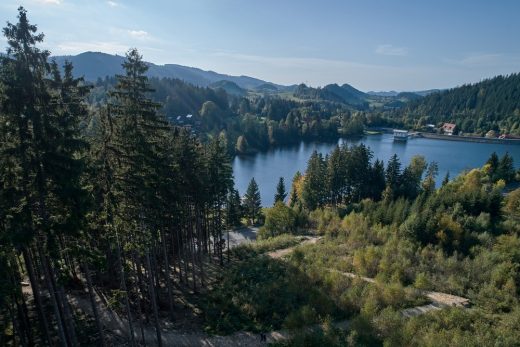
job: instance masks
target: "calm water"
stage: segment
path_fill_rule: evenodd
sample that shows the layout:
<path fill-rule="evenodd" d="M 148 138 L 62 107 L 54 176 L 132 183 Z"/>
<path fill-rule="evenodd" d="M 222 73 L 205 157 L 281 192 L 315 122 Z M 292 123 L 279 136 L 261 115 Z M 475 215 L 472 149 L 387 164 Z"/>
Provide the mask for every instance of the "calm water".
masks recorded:
<path fill-rule="evenodd" d="M 520 146 L 515 145 L 490 144 L 466 142 L 459 142 L 418 138 L 409 139 L 406 143 L 394 142 L 391 134 L 367 136 L 356 141 L 340 139 L 338 143 L 358 144 L 363 143 L 370 147 L 374 155 L 374 160 L 378 158 L 386 162 L 394 153 L 398 155 L 403 166 L 408 164 L 414 155 L 423 155 L 428 162 L 435 161 L 439 164 L 438 182 L 442 181 L 448 170 L 452 178 L 464 170 L 482 166 L 493 151 L 500 156 L 508 152 L 513 156 L 516 168 L 520 166 Z M 245 193 L 249 182 L 253 176 L 259 185 L 263 205 L 268 206 L 272 204 L 279 177 L 284 177 L 287 189 L 289 192 L 293 177 L 296 171 L 304 172 L 309 158 L 315 149 L 323 154 L 330 153 L 337 143 L 306 143 L 302 142 L 299 145 L 274 149 L 251 156 L 236 156 L 233 162 L 233 169 L 235 180 L 235 184 L 241 195 Z"/>

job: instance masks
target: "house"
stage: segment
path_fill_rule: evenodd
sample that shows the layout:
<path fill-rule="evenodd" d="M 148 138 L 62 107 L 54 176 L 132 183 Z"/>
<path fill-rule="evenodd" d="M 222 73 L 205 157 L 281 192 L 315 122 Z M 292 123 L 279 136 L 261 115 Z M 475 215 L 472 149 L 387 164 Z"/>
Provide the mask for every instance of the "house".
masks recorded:
<path fill-rule="evenodd" d="M 452 123 L 444 123 L 441 128 L 443 133 L 447 135 L 453 135 L 455 131 L 456 127 L 456 124 Z"/>
<path fill-rule="evenodd" d="M 515 136 L 508 134 L 503 134 L 499 136 L 499 139 L 520 139 L 520 137 Z"/>

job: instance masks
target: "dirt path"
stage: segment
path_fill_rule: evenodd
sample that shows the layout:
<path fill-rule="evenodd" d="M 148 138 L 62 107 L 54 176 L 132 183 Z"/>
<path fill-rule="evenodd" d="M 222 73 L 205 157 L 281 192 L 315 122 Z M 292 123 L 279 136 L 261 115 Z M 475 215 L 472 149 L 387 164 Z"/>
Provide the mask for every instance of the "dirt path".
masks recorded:
<path fill-rule="evenodd" d="M 462 297 L 440 292 L 428 291 L 420 291 L 420 293 L 429 299 L 435 307 L 430 308 L 433 309 L 437 309 L 441 307 L 468 307 L 470 303 L 469 299 Z M 348 277 L 353 278 L 359 278 L 366 282 L 372 283 L 376 283 L 376 279 L 360 276 L 353 273 L 336 271 Z M 426 305 L 425 308 L 431 305 Z"/>
<path fill-rule="evenodd" d="M 303 236 L 303 241 L 299 244 L 295 246 L 283 249 L 276 250 L 268 253 L 266 254 L 270 257 L 276 259 L 280 258 L 292 252 L 297 247 L 301 245 L 308 244 L 314 244 L 318 242 L 318 241 L 322 239 L 322 237 L 309 236 L 305 236 L 304 238 Z"/>

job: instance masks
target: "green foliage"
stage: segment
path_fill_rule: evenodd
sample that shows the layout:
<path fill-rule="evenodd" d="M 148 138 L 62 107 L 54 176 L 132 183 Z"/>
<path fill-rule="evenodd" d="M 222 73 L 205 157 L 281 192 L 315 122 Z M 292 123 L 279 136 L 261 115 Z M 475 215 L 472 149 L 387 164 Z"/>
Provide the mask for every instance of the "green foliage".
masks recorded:
<path fill-rule="evenodd" d="M 229 333 L 244 329 L 254 331 L 268 331 L 281 328 L 287 318 L 291 324 L 307 323 L 304 319 L 313 319 L 317 315 L 330 311 L 333 306 L 329 298 L 307 279 L 305 275 L 285 262 L 264 257 L 255 257 L 246 260 L 226 270 L 223 274 L 223 278 L 208 296 L 205 312 L 208 331 L 214 333 Z"/>
<path fill-rule="evenodd" d="M 287 206 L 282 202 L 278 200 L 273 207 L 266 210 L 265 215 L 265 222 L 263 227 L 259 230 L 258 234 L 258 238 L 263 239 L 288 233 L 292 234 L 297 231 L 297 221 L 295 212 L 291 208 Z"/>
<path fill-rule="evenodd" d="M 354 117 L 343 119 L 341 131 L 342 135 L 347 136 L 362 136 L 364 133 L 365 126 L 363 120 L 360 116 L 356 116 Z"/>

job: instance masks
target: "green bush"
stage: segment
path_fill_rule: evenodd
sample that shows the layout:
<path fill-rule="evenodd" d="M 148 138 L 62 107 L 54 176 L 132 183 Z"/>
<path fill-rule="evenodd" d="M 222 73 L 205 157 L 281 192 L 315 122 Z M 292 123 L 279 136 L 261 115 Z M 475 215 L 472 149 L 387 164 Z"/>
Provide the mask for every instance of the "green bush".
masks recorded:
<path fill-rule="evenodd" d="M 265 223 L 263 227 L 259 230 L 258 237 L 259 239 L 263 239 L 276 236 L 283 234 L 294 234 L 296 231 L 297 223 L 296 214 L 291 208 L 287 206 L 282 202 L 278 201 L 272 208 L 266 209 L 265 214 Z"/>

